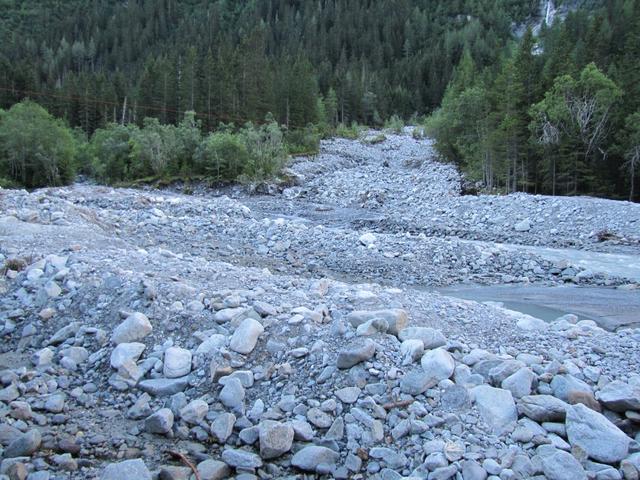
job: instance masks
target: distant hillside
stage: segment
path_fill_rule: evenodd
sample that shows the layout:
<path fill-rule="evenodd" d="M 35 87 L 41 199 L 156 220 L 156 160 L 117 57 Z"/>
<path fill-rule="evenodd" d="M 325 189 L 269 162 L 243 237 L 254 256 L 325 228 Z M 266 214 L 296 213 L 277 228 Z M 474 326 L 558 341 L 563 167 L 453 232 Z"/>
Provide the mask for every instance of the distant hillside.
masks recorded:
<path fill-rule="evenodd" d="M 0 0 L 0 105 L 8 106 L 25 95 L 35 96 L 52 111 L 91 131 L 112 117 L 118 118 L 126 96 L 130 106 L 137 102 L 136 118 L 153 115 L 174 123 L 185 110 L 194 108 L 214 125 L 219 120 L 261 119 L 268 110 L 274 112 L 281 121 L 304 124 L 315 119 L 312 106 L 304 104 L 319 94 L 335 95 L 338 119 L 371 123 L 395 113 L 408 116 L 414 113 L 426 113 L 438 105 L 466 44 L 479 65 L 493 65 L 510 40 L 512 24 L 522 22 L 538 10 L 538 0 L 391 0 L 387 1 L 351 0 L 292 1 L 288 0 L 232 1 L 139 0 L 135 1 L 91 0 Z"/>

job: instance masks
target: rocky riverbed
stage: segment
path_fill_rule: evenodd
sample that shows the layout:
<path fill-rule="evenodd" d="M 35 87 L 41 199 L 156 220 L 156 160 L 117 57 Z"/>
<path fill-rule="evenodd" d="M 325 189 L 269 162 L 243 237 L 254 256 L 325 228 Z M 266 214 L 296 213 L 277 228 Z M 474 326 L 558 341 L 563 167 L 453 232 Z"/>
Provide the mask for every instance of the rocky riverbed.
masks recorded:
<path fill-rule="evenodd" d="M 291 184 L 268 195 L 247 196 L 236 188 L 222 192 L 196 188 L 194 195 L 82 185 L 34 191 L 0 191 L 0 259 L 4 265 L 0 282 L 0 478 L 41 480 L 70 478 L 131 479 L 315 478 L 436 479 L 638 479 L 640 475 L 640 331 L 631 325 L 612 331 L 570 314 L 549 322 L 489 304 L 451 298 L 430 290 L 434 287 L 464 284 L 514 284 L 523 289 L 573 285 L 574 296 L 585 286 L 614 291 L 617 302 L 640 295 L 632 270 L 608 268 L 608 262 L 581 264 L 573 252 L 616 255 L 632 267 L 640 252 L 640 206 L 592 198 L 555 198 L 520 194 L 505 196 L 460 196 L 460 177 L 453 167 L 437 162 L 430 141 L 389 134 L 384 142 L 329 140 L 315 159 L 298 159 L 290 167 Z M 545 255 L 548 247 L 565 253 L 566 257 Z"/>

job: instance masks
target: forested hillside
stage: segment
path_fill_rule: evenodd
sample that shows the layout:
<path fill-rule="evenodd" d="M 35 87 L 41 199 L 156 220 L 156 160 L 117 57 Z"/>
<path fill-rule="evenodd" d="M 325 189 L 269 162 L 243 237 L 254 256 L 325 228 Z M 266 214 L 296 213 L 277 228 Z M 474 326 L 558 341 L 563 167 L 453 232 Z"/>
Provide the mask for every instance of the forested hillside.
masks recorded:
<path fill-rule="evenodd" d="M 515 33 L 539 15 L 544 6 L 539 0 L 320 0 L 314 1 L 268 0 L 237 1 L 171 0 L 0 0 L 0 108 L 7 108 L 28 97 L 56 116 L 90 134 L 112 123 L 143 125 L 145 117 L 157 118 L 161 124 L 179 124 L 187 111 L 194 111 L 204 131 L 214 130 L 222 123 L 263 122 L 268 112 L 290 131 L 319 124 L 321 133 L 330 133 L 339 124 L 381 125 L 395 114 L 406 120 L 435 113 L 428 123 L 428 131 L 436 138 L 438 149 L 445 158 L 460 163 L 473 179 L 483 180 L 488 188 L 562 194 L 585 192 L 619 197 L 630 190 L 631 172 L 638 162 L 634 139 L 638 137 L 632 115 L 638 108 L 639 0 L 570 1 L 574 13 L 537 33 L 519 38 Z M 579 74 L 591 61 L 611 84 L 606 106 L 597 105 L 600 123 L 575 128 L 566 112 L 550 113 L 561 94 L 554 84 L 568 74 L 577 83 Z M 540 141 L 545 125 L 558 133 Z M 593 139 L 585 129 L 597 128 Z M 583 93 L 579 84 L 574 89 L 578 97 Z"/>
<path fill-rule="evenodd" d="M 471 48 L 464 53 L 444 96 L 441 106 L 428 121 L 428 131 L 436 138 L 439 151 L 447 158 L 459 161 L 472 178 L 481 179 L 485 186 L 502 190 L 558 194 L 585 193 L 608 196 L 626 195 L 636 199 L 634 181 L 640 170 L 640 2 L 636 0 L 608 0 L 602 8 L 579 9 L 548 29 L 545 25 L 536 37 L 528 30 L 514 47 L 504 49 L 498 62 L 483 69 Z"/>
<path fill-rule="evenodd" d="M 312 1 L 266 0 L 253 1 L 153 0 L 121 1 L 105 0 L 63 1 L 3 0 L 0 57 L 1 105 L 7 106 L 28 94 L 52 112 L 91 132 L 108 121 L 121 119 L 127 97 L 126 120 L 140 121 L 146 116 L 155 116 L 170 123 L 180 119 L 185 110 L 196 110 L 211 127 L 222 121 L 262 120 L 267 112 L 273 112 L 281 123 L 304 125 L 317 120 L 315 100 L 320 93 L 329 101 L 329 116 L 340 121 L 374 123 L 396 112 L 408 117 L 415 112 L 424 113 L 439 105 L 443 93 L 465 45 L 469 45 L 480 67 L 494 64 L 511 33 L 512 21 L 524 19 L 537 8 L 537 1 L 497 0 L 489 2 L 477 0 L 452 1 L 400 0 L 375 2 L 368 0 L 328 0 Z"/>

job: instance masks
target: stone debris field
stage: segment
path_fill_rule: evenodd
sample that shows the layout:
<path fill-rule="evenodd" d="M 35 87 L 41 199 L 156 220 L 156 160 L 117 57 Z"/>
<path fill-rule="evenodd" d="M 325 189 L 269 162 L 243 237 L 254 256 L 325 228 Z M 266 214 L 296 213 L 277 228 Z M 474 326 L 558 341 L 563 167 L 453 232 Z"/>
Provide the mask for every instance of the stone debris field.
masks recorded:
<path fill-rule="evenodd" d="M 219 191 L 198 186 L 194 191 L 115 188 L 83 184 L 32 191 L 0 190 L 0 455 L 0 479 L 203 480 L 226 479 L 464 479 L 640 480 L 640 327 L 640 322 L 614 331 L 570 313 L 549 322 L 493 304 L 456 299 L 436 293 L 434 287 L 463 284 L 574 285 L 616 289 L 637 300 L 640 279 L 619 268 L 572 262 L 574 252 L 621 260 L 630 268 L 640 259 L 640 205 L 585 197 L 548 197 L 525 194 L 462 196 L 456 168 L 437 162 L 429 139 L 388 134 L 382 143 L 339 139 L 324 141 L 317 157 L 295 159 L 288 168 L 289 185 L 267 186 L 268 193 L 249 195 L 236 186 Z M 544 249 L 568 252 L 564 261 L 547 256 Z"/>

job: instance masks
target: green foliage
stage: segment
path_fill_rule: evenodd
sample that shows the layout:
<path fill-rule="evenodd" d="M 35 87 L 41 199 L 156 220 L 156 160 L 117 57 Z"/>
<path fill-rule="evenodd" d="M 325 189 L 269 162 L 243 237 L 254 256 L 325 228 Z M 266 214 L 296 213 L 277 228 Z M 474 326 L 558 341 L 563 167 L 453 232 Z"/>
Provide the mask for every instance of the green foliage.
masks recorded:
<path fill-rule="evenodd" d="M 129 125 L 111 124 L 94 132 L 89 145 L 89 150 L 93 174 L 98 180 L 108 183 L 115 183 L 136 178 L 141 178 L 150 174 L 149 169 L 134 161 L 132 155 L 134 144 L 133 140 L 138 134 L 139 128 Z"/>
<path fill-rule="evenodd" d="M 635 179 L 640 171 L 640 112 L 635 112 L 627 117 L 625 124 L 625 128 L 622 133 L 623 147 L 625 161 L 620 168 L 628 176 L 629 189 L 629 201 L 633 201 L 635 196 Z"/>
<path fill-rule="evenodd" d="M 611 1 L 607 9 L 594 8 L 591 12 L 580 10 L 570 14 L 567 19 L 541 31 L 537 38 L 529 29 L 517 43 L 502 51 L 492 65 L 483 67 L 473 48 L 465 49 L 446 89 L 439 109 L 435 110 L 425 123 L 425 130 L 434 137 L 436 148 L 442 157 L 459 164 L 470 178 L 483 181 L 488 189 L 558 194 L 585 193 L 619 197 L 635 178 L 629 176 L 628 161 L 631 146 L 628 133 L 613 136 L 614 132 L 626 132 L 625 120 L 640 108 L 640 58 L 629 53 L 640 45 L 640 0 Z"/>
<path fill-rule="evenodd" d="M 290 155 L 307 155 L 316 154 L 319 152 L 321 135 L 320 130 L 327 128 L 324 124 L 317 127 L 310 125 L 305 128 L 286 131 L 284 139 L 286 145 L 287 151 Z"/>
<path fill-rule="evenodd" d="M 132 158 L 141 164 L 137 167 L 144 171 L 150 171 L 153 175 L 160 176 L 164 175 L 168 170 L 170 165 L 175 163 L 178 149 L 178 145 L 175 130 L 171 125 L 161 125 L 157 119 L 153 118 L 146 118 L 144 121 L 144 127 L 136 132 L 132 139 L 133 145 Z"/>
<path fill-rule="evenodd" d="M 193 110 L 199 114 L 208 132 L 220 122 L 260 122 L 270 110 L 279 124 L 295 130 L 320 121 L 317 101 L 322 95 L 326 120 L 330 127 L 353 122 L 380 124 L 394 113 L 405 119 L 415 112 L 426 113 L 437 106 L 465 47 L 479 66 L 493 65 L 511 35 L 511 23 L 522 21 L 537 8 L 535 3 L 509 0 L 469 0 L 449 1 L 401 0 L 390 2 L 363 0 L 329 0 L 318 2 L 293 2 L 289 0 L 233 1 L 138 0 L 127 2 L 66 0 L 2 0 L 0 12 L 0 85 L 13 87 L 0 92 L 0 106 L 9 106 L 34 91 L 47 110 L 90 133 L 111 123 L 141 123 L 145 117 L 157 117 L 161 123 L 178 124 L 186 111 Z"/>
<path fill-rule="evenodd" d="M 385 130 L 387 130 L 393 133 L 400 134 L 402 133 L 405 125 L 404 121 L 398 116 L 399 115 L 394 114 L 385 122 L 384 126 Z"/>
<path fill-rule="evenodd" d="M 249 160 L 249 153 L 241 135 L 223 131 L 209 134 L 202 142 L 198 148 L 195 155 L 195 160 L 198 171 L 213 176 L 217 181 L 226 180 L 224 181 L 235 180 L 243 171 L 245 166 Z"/>
<path fill-rule="evenodd" d="M 416 140 L 421 140 L 425 138 L 427 134 L 426 131 L 425 127 L 421 125 L 417 125 L 413 127 L 412 132 L 412 137 Z"/>
<path fill-rule="evenodd" d="M 355 140 L 359 138 L 363 134 L 364 128 L 357 124 L 358 123 L 353 122 L 350 127 L 342 123 L 339 123 L 336 128 L 335 135 L 338 137 Z"/>
<path fill-rule="evenodd" d="M 194 169 L 193 162 L 195 158 L 196 152 L 202 141 L 202 123 L 196 119 L 196 114 L 192 111 L 187 111 L 182 121 L 174 130 L 175 141 L 173 153 L 173 161 L 170 167 L 171 174 L 187 174 Z"/>
<path fill-rule="evenodd" d="M 533 132 L 540 132 L 539 141 L 544 144 L 575 146 L 573 165 L 573 194 L 579 191 L 579 176 L 590 178 L 593 174 L 589 163 L 593 156 L 600 152 L 609 130 L 609 125 L 612 109 L 621 96 L 621 90 L 592 63 L 585 67 L 577 78 L 567 75 L 557 77 L 551 89 L 545 93 L 544 99 L 531 108 L 532 123 L 531 128 Z M 549 132 L 553 132 L 552 139 Z"/>
<path fill-rule="evenodd" d="M 15 105 L 7 112 L 2 114 L 0 125 L 0 177 L 5 177 L 28 188 L 70 184 L 74 177 L 74 167 L 75 143 L 71 130 L 60 121 L 55 119 L 40 106 L 30 101 L 24 101 Z"/>
<path fill-rule="evenodd" d="M 241 131 L 249 156 L 248 160 L 243 169 L 243 177 L 250 180 L 260 180 L 273 177 L 281 170 L 287 157 L 283 134 L 280 128 L 273 118 L 268 116 L 265 124 L 258 126 L 248 123 Z"/>

